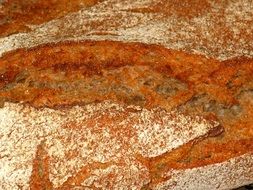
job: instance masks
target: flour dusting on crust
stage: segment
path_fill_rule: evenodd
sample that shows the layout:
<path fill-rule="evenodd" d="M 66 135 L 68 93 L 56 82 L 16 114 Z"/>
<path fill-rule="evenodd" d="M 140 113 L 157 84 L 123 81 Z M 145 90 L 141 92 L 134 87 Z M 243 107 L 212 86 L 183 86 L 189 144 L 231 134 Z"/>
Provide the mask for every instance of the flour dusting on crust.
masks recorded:
<path fill-rule="evenodd" d="M 42 109 L 37 109 L 19 104 L 7 103 L 0 110 L 0 189 L 29 189 L 29 184 L 33 168 L 33 164 L 38 146 L 42 144 L 50 158 L 49 177 L 54 187 L 61 189 L 63 183 L 82 189 L 86 187 L 119 189 L 123 187 L 127 189 L 139 189 L 150 182 L 150 173 L 146 165 L 145 160 L 170 151 L 192 140 L 205 135 L 219 124 L 215 122 L 210 123 L 202 118 L 192 118 L 181 114 L 175 111 L 169 113 L 158 109 L 148 110 L 133 106 L 124 106 L 109 102 L 55 110 L 46 108 Z M 151 44 L 158 44 L 166 47 L 204 55 L 222 60 L 238 56 L 246 56 L 253 57 L 253 4 L 251 0 L 229 1 L 206 1 L 210 6 L 207 11 L 189 18 L 185 18 L 176 12 L 169 13 L 162 9 L 157 11 L 153 7 L 158 3 L 165 3 L 170 1 L 138 0 L 106 0 L 88 9 L 83 9 L 79 11 L 40 25 L 29 25 L 31 32 L 14 34 L 0 39 L 0 57 L 3 53 L 20 48 L 29 48 L 41 44 L 71 40 L 75 41 L 86 40 L 113 40 L 127 42 L 141 42 Z M 224 189 L 250 183 L 253 178 L 253 159 L 252 154 L 246 154 L 222 163 L 214 164 L 198 168 L 171 171 L 165 177 L 172 177 L 165 182 L 152 187 L 156 189 Z"/>
<path fill-rule="evenodd" d="M 210 165 L 205 166 L 200 168 L 195 168 L 183 170 L 173 170 L 167 175 L 172 177 L 167 181 L 156 186 L 154 189 L 165 190 L 169 189 L 178 190 L 201 190 L 206 189 L 204 190 L 223 189 L 232 189 L 244 185 L 250 184 L 252 181 L 253 164 L 252 162 L 253 158 L 253 154 L 246 154 L 239 157 L 228 160 L 227 162 Z"/>
<path fill-rule="evenodd" d="M 87 39 L 94 40 L 113 40 L 129 42 L 142 42 L 152 44 L 160 44 L 169 48 L 184 50 L 193 53 L 197 53 L 224 60 L 225 59 L 237 56 L 253 56 L 253 4 L 251 0 L 231 1 L 227 2 L 219 1 L 207 1 L 207 5 L 202 7 L 202 9 L 209 9 L 202 14 L 190 18 L 181 16 L 174 9 L 180 9 L 180 7 L 176 7 L 164 12 L 164 10 L 158 11 L 152 11 L 156 4 L 163 3 L 165 7 L 167 2 L 150 0 L 141 1 L 131 0 L 106 0 L 88 9 L 83 9 L 75 13 L 71 13 L 63 17 L 38 26 L 28 26 L 33 30 L 28 33 L 19 33 L 0 39 L 0 55 L 5 52 L 19 48 L 26 48 L 45 43 L 72 40 L 78 41 Z"/>
<path fill-rule="evenodd" d="M 32 169 L 32 164 L 38 145 L 42 143 L 50 158 L 49 175 L 50 180 L 55 187 L 60 187 L 70 177 L 75 177 L 80 171 L 85 170 L 88 175 L 87 179 L 83 178 L 83 184 L 87 184 L 91 182 L 99 186 L 106 182 L 102 179 L 109 175 L 114 175 L 113 179 L 108 184 L 113 188 L 127 185 L 131 188 L 139 188 L 149 182 L 149 172 L 145 164 L 141 162 L 139 157 L 152 157 L 160 155 L 194 139 L 205 135 L 211 130 L 217 127 L 218 123 L 214 122 L 211 123 L 203 119 L 185 116 L 175 111 L 169 113 L 163 110 L 157 109 L 148 110 L 134 106 L 124 106 L 106 101 L 102 103 L 83 106 L 78 106 L 56 110 L 46 108 L 42 109 L 37 109 L 19 104 L 9 103 L 5 103 L 5 107 L 0 109 L 0 124 L 1 128 L 0 135 L 0 185 L 1 189 L 17 189 L 18 186 L 23 186 L 24 189 L 28 189 Z M 91 177 L 95 174 L 96 178 Z"/>

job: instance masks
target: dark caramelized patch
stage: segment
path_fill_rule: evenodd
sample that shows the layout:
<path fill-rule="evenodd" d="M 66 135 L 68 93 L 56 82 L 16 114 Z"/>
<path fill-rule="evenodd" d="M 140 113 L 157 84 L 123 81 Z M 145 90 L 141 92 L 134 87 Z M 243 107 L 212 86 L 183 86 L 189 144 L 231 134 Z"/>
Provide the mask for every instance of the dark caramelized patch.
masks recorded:
<path fill-rule="evenodd" d="M 0 75 L 0 89 L 2 89 L 6 87 L 6 85 L 8 85 L 14 81 L 17 75 L 17 72 L 16 71 L 11 69 L 12 70 L 4 71 L 4 69 Z"/>

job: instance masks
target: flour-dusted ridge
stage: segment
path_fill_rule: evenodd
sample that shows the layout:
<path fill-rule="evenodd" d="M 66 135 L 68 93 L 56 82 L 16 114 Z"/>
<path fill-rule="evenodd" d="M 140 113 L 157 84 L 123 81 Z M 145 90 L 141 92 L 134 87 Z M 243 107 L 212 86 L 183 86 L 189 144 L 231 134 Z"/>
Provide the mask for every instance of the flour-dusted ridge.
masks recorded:
<path fill-rule="evenodd" d="M 230 159 L 226 162 L 210 165 L 202 167 L 183 170 L 172 170 L 168 175 L 172 177 L 167 181 L 156 186 L 154 189 L 163 190 L 171 189 L 176 190 L 210 190 L 219 189 L 223 190 L 228 189 L 232 189 L 241 186 L 245 184 L 246 185 L 252 182 L 252 178 L 253 164 L 252 162 L 253 158 L 253 154 L 246 154 L 239 157 Z"/>
<path fill-rule="evenodd" d="M 253 31 L 252 27 L 253 21 L 253 4 L 251 0 L 244 0 L 236 2 L 224 2 L 206 1 L 206 6 L 201 7 L 204 11 L 201 10 L 202 13 L 191 18 L 180 16 L 180 7 L 164 10 L 161 7 L 170 3 L 168 2 L 149 0 L 142 1 L 128 0 L 123 1 L 119 0 L 106 0 L 88 9 L 81 10 L 75 13 L 71 13 L 62 18 L 54 20 L 38 26 L 28 26 L 33 30 L 28 33 L 19 33 L 0 39 L 0 54 L 14 49 L 32 47 L 40 44 L 70 40 L 78 41 L 87 39 L 94 40 L 114 40 L 128 42 L 142 42 L 152 44 L 159 44 L 174 49 L 185 50 L 189 52 L 204 54 L 204 55 L 221 59 L 225 59 L 237 56 L 253 56 Z M 152 11 L 155 6 L 161 3 L 160 11 Z"/>
<path fill-rule="evenodd" d="M 37 109 L 19 104 L 6 103 L 0 111 L 0 189 L 28 189 L 33 169 L 33 160 L 39 145 L 43 146 L 50 158 L 49 177 L 54 187 L 61 187 L 63 183 L 70 185 L 77 181 L 74 188 L 79 189 L 92 186 L 98 188 L 109 186 L 113 189 L 139 189 L 144 185 L 150 182 L 151 178 L 145 160 L 160 155 L 201 136 L 205 135 L 219 123 L 210 123 L 200 118 L 192 118 L 184 116 L 177 112 L 167 113 L 161 110 L 147 110 L 136 107 L 126 107 L 113 103 L 106 102 L 57 110 L 47 109 Z M 253 4 L 251 0 L 230 1 L 223 5 L 223 1 L 205 1 L 211 5 L 200 10 L 200 14 L 186 19 L 175 10 L 171 14 L 163 10 L 153 11 L 152 7 L 157 2 L 164 3 L 173 1 L 135 0 L 106 0 L 90 8 L 71 13 L 63 17 L 38 26 L 29 26 L 32 32 L 15 34 L 0 39 L 0 55 L 13 49 L 33 47 L 40 44 L 70 40 L 113 40 L 127 42 L 139 42 L 159 44 L 169 48 L 182 50 L 217 58 L 222 60 L 238 56 L 253 56 Z M 174 170 L 168 172 L 167 181 L 156 186 L 152 183 L 153 187 L 159 189 L 227 189 L 252 182 L 253 177 L 252 154 L 249 153 L 223 162 L 190 169 Z M 107 182 L 110 176 L 111 181 Z"/>
<path fill-rule="evenodd" d="M 49 172 L 49 177 L 55 188 L 61 186 L 70 177 L 74 177 L 84 170 L 89 173 L 82 181 L 82 185 L 88 185 L 92 183 L 102 187 L 106 180 L 105 176 L 110 175 L 114 175 L 109 184 L 112 188 L 116 189 L 121 186 L 125 186 L 132 189 L 141 187 L 149 182 L 149 172 L 147 166 L 139 160 L 140 155 L 143 159 L 160 155 L 192 140 L 205 135 L 211 130 L 217 127 L 218 123 L 214 122 L 210 123 L 204 119 L 185 116 L 175 111 L 169 113 L 158 108 L 150 110 L 134 106 L 125 106 L 106 101 L 106 102 L 56 110 L 47 108 L 37 109 L 19 104 L 11 103 L 5 103 L 4 107 L 0 109 L 0 156 L 0 185 L 1 189 L 18 189 L 18 185 L 28 190 L 32 169 L 32 165 L 38 145 L 42 145 L 50 157 Z"/>

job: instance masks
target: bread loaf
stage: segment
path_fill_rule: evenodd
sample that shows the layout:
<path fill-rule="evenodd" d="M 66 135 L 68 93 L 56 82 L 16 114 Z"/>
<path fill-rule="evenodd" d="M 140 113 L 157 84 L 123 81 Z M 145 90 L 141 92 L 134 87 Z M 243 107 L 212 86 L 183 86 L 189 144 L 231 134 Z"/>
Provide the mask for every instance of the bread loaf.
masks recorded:
<path fill-rule="evenodd" d="M 2 25 L 0 48 L 0 183 L 1 189 L 146 189 L 231 189 L 253 182 L 253 59 L 251 58 L 253 50 L 250 24 L 253 19 L 253 15 L 249 12 L 239 13 L 253 5 L 248 1 L 229 2 L 203 1 L 183 1 L 183 8 L 177 2 L 116 0 L 90 1 L 85 0 L 52 5 L 46 0 L 42 6 L 38 0 L 37 10 L 32 13 L 38 22 L 27 19 L 29 9 L 21 3 L 17 3 L 23 16 L 19 25 L 11 23 Z M 219 18 L 219 22 L 228 24 L 233 21 L 225 18 L 239 19 L 240 13 L 249 16 L 243 21 L 243 25 L 226 26 L 230 30 L 235 30 L 239 34 L 244 30 L 244 35 L 231 37 L 228 41 L 227 35 L 217 36 L 219 43 L 207 42 L 195 29 L 200 26 L 212 36 L 218 32 L 206 27 L 206 23 L 218 26 L 215 14 L 228 16 Z M 11 10 L 12 1 L 5 1 L 1 6 L 3 18 L 15 19 L 15 11 Z M 47 2 L 51 8 L 55 6 L 59 9 L 58 13 L 51 13 L 45 20 L 41 15 Z M 180 20 L 186 27 L 187 36 L 177 29 Z M 236 49 L 228 48 L 235 44 Z M 200 12 L 193 8 L 201 8 Z M 202 40 L 198 41 L 197 36 Z"/>

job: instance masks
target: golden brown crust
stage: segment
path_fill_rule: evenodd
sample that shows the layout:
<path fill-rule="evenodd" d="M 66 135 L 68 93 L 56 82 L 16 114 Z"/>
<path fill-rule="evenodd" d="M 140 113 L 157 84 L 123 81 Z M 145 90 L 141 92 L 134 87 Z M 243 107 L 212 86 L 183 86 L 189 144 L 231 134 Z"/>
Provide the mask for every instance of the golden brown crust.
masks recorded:
<path fill-rule="evenodd" d="M 226 105 L 231 105 L 235 103 L 235 99 L 231 93 L 224 84 L 220 85 L 209 76 L 218 69 L 219 65 L 218 61 L 198 56 L 192 56 L 179 52 L 173 52 L 157 46 L 150 46 L 133 43 L 127 44 L 106 41 L 102 42 L 86 42 L 72 43 L 74 42 L 46 45 L 28 50 L 19 50 L 7 54 L 0 60 L 2 65 L 1 74 L 7 76 L 8 72 L 18 72 L 18 76 L 14 81 L 14 77 L 10 76 L 8 85 L 5 80 L 1 82 L 2 87 L 1 97 L 7 98 L 11 101 L 21 101 L 28 102 L 36 106 L 54 106 L 66 104 L 77 103 L 81 101 L 76 99 L 76 102 L 72 102 L 75 98 L 66 96 L 62 99 L 58 98 L 65 93 L 60 87 L 52 88 L 45 85 L 56 81 L 55 77 L 62 77 L 58 81 L 64 82 L 81 80 L 85 78 L 90 80 L 85 82 L 87 85 L 97 80 L 102 80 L 103 86 L 109 85 L 113 82 L 117 85 L 118 80 L 124 80 L 125 85 L 131 88 L 135 81 L 143 79 L 148 80 L 149 74 L 153 75 L 150 81 L 156 84 L 147 84 L 148 81 L 141 83 L 143 81 L 138 82 L 138 91 L 133 95 L 135 99 L 138 94 L 142 94 L 144 101 L 146 106 L 162 105 L 160 101 L 164 102 L 169 100 L 164 88 L 166 84 L 162 84 L 164 80 L 175 80 L 170 83 L 178 83 L 174 90 L 176 92 L 170 102 L 171 107 L 176 107 L 188 100 L 195 94 L 202 94 L 207 93 L 215 100 Z M 88 95 L 90 91 L 98 97 L 90 101 L 102 101 L 107 95 L 109 99 L 115 99 L 115 92 L 109 91 L 104 94 L 88 90 Z M 29 85 L 24 79 L 30 82 L 39 81 L 38 85 Z M 143 74 L 138 67 L 146 70 Z M 22 78 L 21 84 L 16 85 Z M 134 74 L 132 69 L 137 69 Z M 157 87 L 156 91 L 151 87 Z M 25 89 L 28 93 L 23 93 Z M 89 97 L 93 97 L 92 93 Z M 157 71 L 152 73 L 152 70 Z M 218 93 L 223 90 L 223 93 Z"/>
<path fill-rule="evenodd" d="M 106 0 L 88 9 L 84 8 L 77 12 L 68 14 L 51 22 L 47 22 L 43 25 L 33 25 L 30 32 L 7 37 L 1 40 L 2 47 L 0 54 L 11 49 L 31 47 L 40 44 L 51 42 L 56 42 L 69 39 L 80 40 L 80 39 L 113 40 L 128 42 L 135 41 L 146 43 L 150 43 L 161 44 L 169 48 L 183 50 L 192 53 L 199 53 L 211 57 L 223 60 L 237 56 L 252 56 L 252 48 L 253 32 L 252 28 L 253 20 L 253 16 L 252 11 L 253 5 L 250 0 L 234 1 L 223 0 L 221 1 L 214 0 L 206 1 L 194 0 L 180 1 L 180 3 L 175 1 L 151 0 L 140 1 L 130 0 L 125 1 L 115 0 Z M 65 6 L 66 10 L 75 5 L 78 1 L 56 1 L 61 3 L 56 6 L 65 7 L 64 3 L 71 3 L 71 6 Z M 31 10 L 31 14 L 24 11 L 23 14 L 32 15 L 30 19 L 38 17 Z M 40 8 L 39 12 L 46 12 L 48 11 Z M 5 10 L 5 2 L 0 10 Z M 12 30 L 12 26 L 8 26 L 9 29 Z M 7 15 L 12 13 L 11 9 Z M 46 18 L 52 14 L 45 15 Z"/>
<path fill-rule="evenodd" d="M 1 78 L 0 82 L 1 86 L 1 97 L 11 101 L 20 101 L 29 103 L 36 107 L 45 106 L 49 107 L 63 105 L 68 105 L 76 103 L 86 103 L 94 101 L 101 101 L 107 99 L 116 99 L 120 101 L 132 103 L 142 104 L 148 107 L 160 106 L 169 101 L 168 107 L 172 108 L 184 104 L 192 98 L 206 94 L 208 99 L 228 107 L 238 104 L 238 100 L 237 96 L 244 90 L 250 90 L 252 87 L 252 77 L 253 67 L 252 60 L 244 58 L 221 62 L 216 60 L 169 50 L 155 45 L 150 46 L 136 43 L 122 43 L 105 41 L 97 42 L 70 42 L 45 45 L 26 50 L 23 49 L 8 53 L 0 59 L 1 67 Z M 69 93 L 66 89 L 73 89 L 73 85 L 78 85 L 77 90 L 78 96 L 76 97 Z M 109 86 L 113 84 L 125 89 L 110 90 Z M 94 85 L 98 88 L 108 86 L 107 89 L 100 89 L 100 91 L 93 90 Z M 82 83 L 90 87 L 86 91 L 82 91 Z M 86 101 L 81 98 L 84 93 L 88 99 Z M 131 100 L 127 99 L 126 95 L 134 97 Z M 135 92 L 131 94 L 130 90 L 135 88 Z M 120 83 L 126 85 L 122 87 Z M 121 91 L 118 95 L 116 91 Z M 92 97 L 95 93 L 97 97 Z"/>
<path fill-rule="evenodd" d="M 29 25 L 38 25 L 63 16 L 68 13 L 77 11 L 85 7 L 89 7 L 94 5 L 101 0 L 75 0 L 71 1 L 65 0 L 58 0 L 54 1 L 48 0 L 37 0 L 33 1 L 27 0 L 7 0 L 9 1 L 4 1 L 2 5 L 2 9 L 0 13 L 0 37 L 7 36 L 11 34 L 22 32 L 26 32 L 30 31 Z"/>
<path fill-rule="evenodd" d="M 176 0 L 172 0 L 170 1 L 157 1 L 155 2 L 147 8 L 139 9 L 134 9 L 131 11 L 138 12 L 144 12 L 161 13 L 166 16 L 169 16 L 174 15 L 179 17 L 182 18 L 188 19 L 196 17 L 204 14 L 205 13 L 209 12 L 211 8 L 211 4 L 209 1 L 205 0 L 183 0 L 179 2 Z"/>
<path fill-rule="evenodd" d="M 187 114 L 200 115 L 210 118 L 213 113 L 225 128 L 225 133 L 221 135 L 219 130 L 210 135 L 215 137 L 191 142 L 173 151 L 145 161 L 149 163 L 153 184 L 166 180 L 161 175 L 171 169 L 183 169 L 197 167 L 221 162 L 253 151 L 252 135 L 253 111 L 253 105 L 251 101 L 253 85 L 253 59 L 239 58 L 222 62 L 212 59 L 208 59 L 203 57 L 170 50 L 154 45 L 148 45 L 136 43 L 125 43 L 105 41 L 96 42 L 86 41 L 77 43 L 71 42 L 45 45 L 30 49 L 22 49 L 5 54 L 0 60 L 2 79 L 1 84 L 0 97 L 7 101 L 28 103 L 36 107 L 55 107 L 64 105 L 85 104 L 107 100 L 111 100 L 127 104 L 133 104 L 148 108 L 162 107 L 168 110 L 174 108 L 179 109 Z M 95 85 L 83 91 L 83 89 L 92 84 Z M 54 84 L 57 80 L 61 83 Z M 72 84 L 75 88 L 69 88 Z M 47 84 L 52 84 L 48 88 Z"/>
<path fill-rule="evenodd" d="M 253 101 L 252 59 L 242 57 L 222 62 L 216 60 L 169 50 L 155 45 L 151 46 L 137 43 L 95 42 L 87 41 L 79 44 L 72 42 L 44 45 L 30 49 L 23 49 L 6 54 L 0 61 L 0 106 L 4 106 L 3 102 L 23 102 L 31 105 L 30 109 L 36 108 L 21 123 L 21 130 L 19 121 L 14 124 L 6 142 L 22 142 L 16 147 L 29 147 L 26 140 L 31 132 L 41 129 L 46 123 L 52 132 L 55 126 L 51 127 L 50 119 L 54 112 L 78 105 L 83 105 L 108 100 L 129 105 L 133 104 L 146 108 L 162 107 L 167 110 L 178 109 L 187 115 L 199 115 L 211 123 L 218 120 L 221 125 L 209 130 L 207 134 L 191 141 L 171 151 L 166 152 L 156 157 L 148 158 L 136 154 L 134 158 L 148 169 L 148 178 L 145 171 L 140 181 L 150 178 L 149 184 L 144 185 L 142 189 L 148 189 L 173 178 L 173 170 L 189 171 L 199 168 L 209 174 L 202 181 L 192 175 L 180 185 L 181 176 L 176 177 L 177 188 L 185 188 L 196 180 L 194 188 L 207 180 L 211 189 L 234 187 L 233 182 L 238 178 L 240 182 L 235 184 L 242 184 L 247 177 L 252 181 L 253 129 Z M 8 0 L 0 7 L 0 36 L 7 36 L 14 33 L 23 32 L 29 33 L 10 36 L 2 40 L 2 53 L 18 47 L 32 47 L 40 44 L 71 39 L 105 39 L 125 41 L 136 41 L 161 44 L 171 48 L 182 49 L 189 52 L 197 52 L 221 59 L 241 55 L 252 56 L 252 26 L 251 1 L 202 1 L 198 0 L 168 1 L 159 0 L 155 1 L 106 1 L 93 9 L 85 10 L 63 17 L 68 13 L 77 11 L 87 6 L 95 5 L 98 1 L 91 0 L 73 1 L 25 1 Z M 56 161 L 45 142 L 35 146 L 37 150 L 33 164 L 30 179 L 30 189 L 54 188 L 59 176 L 52 176 L 52 162 L 60 164 L 63 158 Z M 110 167 L 111 163 L 94 162 L 88 165 L 84 160 L 83 165 L 78 172 L 70 171 L 71 176 L 63 183 L 58 185 L 58 189 L 82 188 L 81 183 L 96 170 L 102 169 L 104 173 Z M 95 128 L 95 121 L 109 129 L 130 114 L 139 111 L 128 107 L 125 113 L 111 118 L 110 113 L 106 113 L 100 118 L 98 113 L 88 120 L 88 127 Z M 11 109 L 7 106 L 0 110 L 0 114 L 4 119 L 2 125 L 7 129 L 14 119 L 11 114 L 16 111 L 15 117 L 26 112 L 18 110 L 19 104 L 15 104 Z M 65 123 L 57 133 L 63 130 L 81 132 L 83 125 L 75 121 Z M 44 107 L 53 108 L 36 127 L 28 128 Z M 0 155 L 3 162 L 6 156 L 12 161 L 18 160 L 15 172 L 26 163 L 16 155 L 11 158 L 4 154 L 5 150 Z M 124 135 L 129 139 L 132 134 L 129 130 L 133 127 L 127 125 L 121 131 L 114 128 L 111 132 Z M 78 148 L 65 153 L 67 161 L 77 158 Z M 66 142 L 63 136 L 56 136 L 56 140 L 64 140 L 64 145 L 68 146 L 71 135 L 66 133 Z M 114 171 L 104 178 L 113 181 L 116 175 Z M 232 161 L 232 165 L 222 171 L 222 165 Z M 41 26 L 35 26 L 56 18 L 61 18 Z M 58 167 L 58 174 L 62 173 L 61 169 L 70 168 L 65 166 Z M 218 170 L 203 170 L 216 165 Z M 208 171 L 220 174 L 213 178 Z M 94 153 L 97 146 L 96 142 L 92 145 Z M 31 144 L 37 143 L 36 138 L 32 138 Z M 240 162 L 246 157 L 252 161 Z M 174 189 L 174 185 L 162 189 Z M 82 144 L 88 140 L 77 140 Z M 89 188 L 96 188 L 93 183 Z M 59 149 L 64 152 L 65 147 Z M 108 141 L 103 142 L 104 147 Z M 76 166 L 79 162 L 73 162 Z M 124 159 L 129 157 L 124 155 Z"/>

